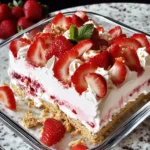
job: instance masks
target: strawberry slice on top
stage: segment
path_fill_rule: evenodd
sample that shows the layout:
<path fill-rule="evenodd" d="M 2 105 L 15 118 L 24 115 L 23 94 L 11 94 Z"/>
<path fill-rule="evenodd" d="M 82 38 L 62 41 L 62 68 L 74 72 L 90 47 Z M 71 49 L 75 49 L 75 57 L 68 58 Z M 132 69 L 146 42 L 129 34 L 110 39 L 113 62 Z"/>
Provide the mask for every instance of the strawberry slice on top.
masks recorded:
<path fill-rule="evenodd" d="M 79 144 L 74 146 L 70 149 L 73 150 L 86 150 L 90 149 L 86 146 L 81 144 Z"/>
<path fill-rule="evenodd" d="M 59 57 L 65 52 L 72 49 L 73 48 L 73 44 L 67 39 L 63 36 L 61 35 L 57 37 L 56 37 L 51 44 L 48 49 L 46 53 L 46 59 L 48 60 L 54 55 L 57 57 Z"/>
<path fill-rule="evenodd" d="M 78 11 L 74 14 L 77 16 L 81 18 L 84 22 L 88 21 L 88 17 L 86 13 L 83 11 Z"/>
<path fill-rule="evenodd" d="M 106 69 L 111 65 L 110 56 L 109 52 L 108 51 L 104 51 L 100 53 L 93 57 L 89 59 L 89 62 L 97 66 L 97 67 L 101 67 L 105 69 Z"/>
<path fill-rule="evenodd" d="M 124 63 L 120 61 L 116 60 L 114 64 L 110 70 L 109 69 L 110 73 L 110 77 L 113 83 L 117 86 L 124 82 L 124 81 L 126 77 L 127 71 L 126 72 L 126 67 Z"/>
<path fill-rule="evenodd" d="M 136 40 L 131 38 L 127 38 L 121 37 L 116 39 L 115 40 L 116 45 L 117 44 L 122 48 L 128 48 L 128 47 L 132 48 L 136 50 L 141 47 L 142 47 L 140 43 Z"/>
<path fill-rule="evenodd" d="M 123 53 L 125 60 L 126 65 L 128 66 L 131 71 L 137 71 L 138 72 L 142 70 L 142 69 L 138 56 L 136 52 L 136 50 L 133 50 L 135 49 L 129 47 L 129 48 L 124 49 Z"/>
<path fill-rule="evenodd" d="M 87 83 L 90 87 L 96 94 L 98 97 L 102 98 L 106 95 L 107 91 L 107 85 L 106 81 L 103 76 L 99 75 L 101 74 L 93 73 L 89 73 L 89 74 L 85 76 L 85 79 Z"/>
<path fill-rule="evenodd" d="M 118 45 L 118 44 L 115 43 L 113 44 L 109 47 L 108 48 L 107 50 L 111 56 L 112 63 L 114 63 L 116 58 L 122 57 L 123 59 L 123 53 L 121 49 Z"/>
<path fill-rule="evenodd" d="M 53 69 L 54 73 L 54 75 L 58 80 L 64 84 L 70 85 L 70 79 L 69 70 L 69 66 L 72 61 L 78 57 L 78 52 L 73 50 L 69 50 L 71 51 L 66 51 L 59 59 L 55 64 Z"/>
<path fill-rule="evenodd" d="M 3 104 L 3 105 L 11 110 L 15 110 L 16 108 L 16 103 L 13 91 L 11 90 L 9 86 L 1 86 L 0 89 L 0 103 Z"/>
<path fill-rule="evenodd" d="M 113 28 L 108 31 L 108 32 L 112 37 L 113 38 L 120 37 L 118 36 L 122 35 L 122 30 L 120 26 L 117 26 Z"/>
<path fill-rule="evenodd" d="M 72 16 L 72 24 L 76 25 L 78 28 L 82 26 L 84 23 L 84 22 L 81 18 L 74 14 Z"/>
<path fill-rule="evenodd" d="M 63 13 L 60 12 L 53 18 L 52 23 L 57 26 L 58 26 L 63 29 L 65 29 L 63 30 L 69 29 L 70 25 L 71 25 L 70 20 L 71 19 L 67 19 L 69 18 L 65 17 Z"/>
<path fill-rule="evenodd" d="M 85 63 L 81 65 L 76 69 L 76 70 L 74 74 L 72 75 L 71 80 L 73 83 L 77 92 L 80 94 L 82 94 L 82 92 L 86 91 L 88 86 L 86 80 L 85 81 L 85 76 L 89 74 L 90 73 L 95 72 L 95 71 L 97 68 L 98 67 L 90 63 Z"/>
<path fill-rule="evenodd" d="M 20 48 L 31 44 L 31 41 L 25 38 L 21 38 L 14 40 L 11 42 L 9 47 L 11 52 L 12 52 L 13 56 L 16 57 L 17 57 L 17 54 Z"/>
<path fill-rule="evenodd" d="M 145 34 L 142 34 L 136 33 L 132 35 L 131 38 L 136 40 L 140 43 L 142 47 L 146 47 L 146 49 L 149 48 L 150 45 L 148 40 Z"/>
<path fill-rule="evenodd" d="M 45 57 L 46 52 L 47 48 L 47 44 L 46 46 L 44 39 L 40 37 L 38 37 L 30 46 L 27 52 L 27 61 L 31 64 L 36 67 L 41 67 L 45 66 L 45 65 L 47 61 Z"/>

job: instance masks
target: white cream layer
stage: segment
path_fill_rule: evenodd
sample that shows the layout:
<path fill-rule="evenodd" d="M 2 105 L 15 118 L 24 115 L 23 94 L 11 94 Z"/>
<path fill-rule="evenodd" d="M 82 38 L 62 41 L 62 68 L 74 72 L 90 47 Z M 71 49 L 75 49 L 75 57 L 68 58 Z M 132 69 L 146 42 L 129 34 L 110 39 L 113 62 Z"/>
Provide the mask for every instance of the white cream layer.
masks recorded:
<path fill-rule="evenodd" d="M 75 119 L 79 119 L 92 133 L 96 133 L 106 124 L 112 119 L 112 115 L 121 110 L 119 109 L 123 107 L 130 101 L 134 101 L 138 96 L 138 95 L 142 93 L 147 94 L 150 90 L 150 85 L 146 83 L 150 78 L 150 67 L 149 63 L 146 65 L 144 73 L 141 76 L 137 77 L 137 73 L 136 72 L 132 72 L 128 70 L 128 74 L 127 75 L 126 80 L 121 86 L 108 88 L 108 90 L 107 94 L 104 98 L 99 100 L 95 98 L 95 93 L 94 93 L 89 89 L 81 95 L 78 94 L 74 88 L 75 87 L 69 88 L 64 88 L 64 87 L 53 75 L 53 74 L 52 70 L 46 67 L 40 68 L 35 68 L 31 66 L 27 63 L 24 58 L 16 59 L 15 60 L 11 52 L 10 53 L 10 65 L 8 71 L 10 75 L 13 71 L 21 75 L 29 77 L 34 80 L 37 80 L 43 87 L 46 91 L 44 95 L 40 93 L 38 95 L 47 101 L 52 103 L 54 102 L 49 99 L 51 95 L 56 97 L 57 99 L 61 101 L 65 101 L 66 103 L 69 107 L 66 107 L 66 105 L 60 105 L 60 109 L 65 112 L 68 116 Z M 94 127 L 90 127 L 89 123 L 94 123 L 95 125 Z M 16 80 L 12 79 L 12 83 L 18 84 Z M 70 110 L 74 109 L 77 113 L 78 114 L 75 114 Z M 135 89 L 140 86 L 142 87 L 138 90 L 136 91 Z M 109 84 L 108 80 L 107 83 Z M 102 71 L 101 74 L 103 74 Z"/>

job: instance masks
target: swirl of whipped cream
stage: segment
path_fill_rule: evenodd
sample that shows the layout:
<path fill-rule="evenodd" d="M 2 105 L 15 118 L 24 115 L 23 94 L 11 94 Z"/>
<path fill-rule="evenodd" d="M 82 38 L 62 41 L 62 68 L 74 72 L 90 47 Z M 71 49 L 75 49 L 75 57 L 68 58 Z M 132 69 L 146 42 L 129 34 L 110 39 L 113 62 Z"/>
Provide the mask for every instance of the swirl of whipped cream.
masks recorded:
<path fill-rule="evenodd" d="M 19 58 L 23 57 L 21 58 L 25 58 L 27 54 L 27 52 L 29 48 L 30 45 L 25 45 L 27 46 L 24 46 L 19 49 L 17 57 Z"/>
<path fill-rule="evenodd" d="M 150 57 L 148 53 L 146 52 L 146 48 L 145 47 L 141 47 L 143 48 L 139 48 L 137 51 L 137 54 L 139 58 L 141 66 L 144 67 L 146 66 L 147 65 L 145 64 L 150 65 Z"/>
<path fill-rule="evenodd" d="M 57 60 L 57 57 L 56 56 L 52 56 L 48 61 L 46 65 L 47 68 L 51 70 L 53 69 L 54 65 Z"/>

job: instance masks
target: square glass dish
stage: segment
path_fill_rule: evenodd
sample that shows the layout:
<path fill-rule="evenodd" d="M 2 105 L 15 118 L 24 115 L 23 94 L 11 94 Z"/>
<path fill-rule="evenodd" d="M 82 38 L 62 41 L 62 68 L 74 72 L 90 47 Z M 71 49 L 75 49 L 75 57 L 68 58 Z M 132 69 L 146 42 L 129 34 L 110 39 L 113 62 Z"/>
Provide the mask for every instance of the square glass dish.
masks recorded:
<path fill-rule="evenodd" d="M 16 132 L 30 144 L 33 148 L 41 150 L 41 149 L 46 150 L 58 149 L 61 150 L 67 149 L 67 146 L 69 142 L 70 141 L 74 139 L 68 134 L 65 135 L 65 140 L 59 142 L 56 146 L 52 147 L 47 147 L 40 142 L 39 140 L 40 136 L 40 132 L 39 128 L 28 129 L 24 128 L 22 122 L 22 118 L 25 112 L 29 109 L 25 103 L 21 101 L 18 101 L 16 105 L 24 111 L 17 111 L 13 112 L 9 110 L 1 105 L 0 106 L 0 119 L 13 130 Z M 144 120 L 150 115 L 150 102 L 146 102 L 148 103 L 142 103 L 137 107 L 135 109 L 132 113 L 132 114 L 127 115 L 124 119 L 116 128 L 101 144 L 95 145 L 90 145 L 90 149 L 98 149 L 102 150 L 105 149 L 109 149 L 111 148 L 119 142 L 125 137 Z M 0 78 L 1 84 L 4 82 L 9 82 L 9 78 L 8 75 L 7 70 L 9 63 L 9 43 L 13 40 L 17 38 L 22 37 L 24 33 L 28 33 L 36 29 L 42 30 L 48 22 L 49 22 L 54 18 L 52 17 L 48 19 L 43 20 L 27 29 L 15 35 L 6 41 L 2 42 L 0 46 Z M 134 29 L 107 17 L 91 12 L 87 12 L 88 16 L 104 27 L 106 31 L 113 27 L 118 25 L 122 27 L 124 33 L 128 35 L 135 33 L 140 31 Z M 68 16 L 74 13 L 75 12 L 68 12 L 64 15 Z M 37 110 L 32 110 L 38 115 L 40 112 Z M 150 40 L 150 36 L 148 35 L 149 34 L 143 33 L 146 34 L 148 39 Z"/>

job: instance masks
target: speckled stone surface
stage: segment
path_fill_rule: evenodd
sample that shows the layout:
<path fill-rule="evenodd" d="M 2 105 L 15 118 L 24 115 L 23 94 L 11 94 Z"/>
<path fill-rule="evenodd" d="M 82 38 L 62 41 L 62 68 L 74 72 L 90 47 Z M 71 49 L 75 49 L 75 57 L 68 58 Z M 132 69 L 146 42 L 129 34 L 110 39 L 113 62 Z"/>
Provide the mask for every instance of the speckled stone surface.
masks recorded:
<path fill-rule="evenodd" d="M 94 12 L 99 13 L 103 15 L 108 16 L 121 22 L 131 26 L 140 30 L 146 32 L 150 34 L 150 5 L 146 4 L 136 4 L 128 3 L 130 4 L 124 3 L 110 3 L 108 4 L 99 4 L 83 6 L 72 8 L 67 9 L 63 10 L 63 12 L 67 11 L 80 10 L 85 10 Z M 150 150 L 150 117 L 146 120 L 128 136 L 115 147 L 114 146 L 113 150 Z M 32 150 L 32 148 L 13 132 L 8 128 L 0 121 L 0 150 L 2 149 L 7 150 Z"/>

